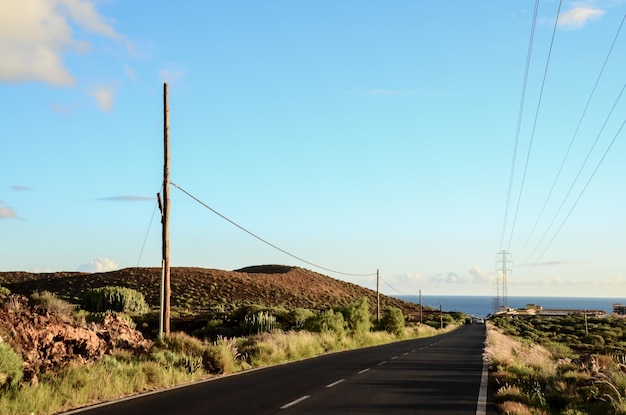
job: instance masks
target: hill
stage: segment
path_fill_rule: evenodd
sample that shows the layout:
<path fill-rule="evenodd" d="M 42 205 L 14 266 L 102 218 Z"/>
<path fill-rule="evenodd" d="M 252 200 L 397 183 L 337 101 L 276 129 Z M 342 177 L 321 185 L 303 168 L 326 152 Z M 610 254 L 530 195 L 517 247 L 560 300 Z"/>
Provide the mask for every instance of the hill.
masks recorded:
<path fill-rule="evenodd" d="M 182 313 L 196 315 L 215 307 L 224 307 L 232 309 L 248 305 L 257 305 L 269 307 L 302 308 L 321 310 L 349 304 L 363 297 L 367 297 L 372 305 L 376 305 L 376 292 L 358 285 L 332 278 L 303 268 L 278 265 L 260 265 L 232 271 L 186 267 L 172 267 L 171 272 L 171 302 L 173 309 Z M 131 288 L 142 292 L 151 306 L 159 306 L 161 273 L 161 268 L 126 268 L 120 270 L 101 273 L 62 272 L 50 273 L 0 272 L 0 285 L 8 288 L 14 293 L 28 295 L 36 291 L 49 291 L 73 303 L 80 303 L 84 293 L 90 289 L 111 285 Z M 419 312 L 419 305 L 383 295 L 380 295 L 381 309 L 391 306 L 402 309 L 404 314 L 416 316 Z"/>

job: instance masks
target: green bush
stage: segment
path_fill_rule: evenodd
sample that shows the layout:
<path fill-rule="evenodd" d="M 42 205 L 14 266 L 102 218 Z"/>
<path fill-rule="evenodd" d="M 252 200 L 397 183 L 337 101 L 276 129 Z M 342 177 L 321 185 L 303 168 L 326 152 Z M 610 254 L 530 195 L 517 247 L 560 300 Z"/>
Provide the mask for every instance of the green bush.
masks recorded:
<path fill-rule="evenodd" d="M 113 286 L 107 286 L 91 290 L 85 293 L 83 300 L 84 307 L 88 310 L 96 312 L 113 311 L 142 314 L 146 313 L 150 309 L 143 294 L 135 290 L 129 288 Z"/>
<path fill-rule="evenodd" d="M 331 309 L 330 309 L 309 318 L 304 323 L 304 328 L 309 331 L 320 333 L 326 331 L 331 331 L 341 335 L 345 335 L 345 321 L 343 315 L 339 312 L 335 312 Z"/>
<path fill-rule="evenodd" d="M 1 286 L 0 287 L 0 298 L 4 296 L 7 296 L 11 294 L 11 292 L 8 288 Z"/>
<path fill-rule="evenodd" d="M 381 329 L 398 336 L 402 335 L 404 330 L 405 324 L 404 317 L 401 309 L 394 307 L 390 307 L 385 310 L 384 316 L 380 319 L 380 327 Z"/>
<path fill-rule="evenodd" d="M 293 323 L 296 328 L 302 328 L 304 324 L 307 319 L 314 316 L 314 312 L 308 309 L 301 308 L 297 308 L 291 313 L 292 315 Z"/>
<path fill-rule="evenodd" d="M 367 297 L 362 297 L 361 299 L 349 305 L 341 310 L 342 313 L 347 326 L 351 334 L 359 336 L 360 335 L 364 335 L 370 331 L 372 323 L 371 318 L 372 317 L 369 306 L 369 302 Z"/>
<path fill-rule="evenodd" d="M 0 340 L 0 389 L 16 387 L 23 377 L 23 370 L 22 361 L 20 357 L 11 347 L 8 343 L 4 342 Z"/>
<path fill-rule="evenodd" d="M 249 334 L 258 334 L 262 332 L 269 332 L 277 328 L 277 321 L 276 317 L 268 312 L 264 311 L 261 311 L 250 316 L 246 316 L 243 325 L 247 330 Z"/>

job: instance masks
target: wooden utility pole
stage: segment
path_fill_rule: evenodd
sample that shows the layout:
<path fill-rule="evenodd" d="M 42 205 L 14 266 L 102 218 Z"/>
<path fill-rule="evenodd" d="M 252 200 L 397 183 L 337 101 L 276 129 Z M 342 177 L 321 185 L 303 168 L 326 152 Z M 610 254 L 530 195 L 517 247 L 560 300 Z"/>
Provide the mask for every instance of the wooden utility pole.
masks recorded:
<path fill-rule="evenodd" d="M 380 297 L 379 284 L 380 280 L 379 269 L 377 269 L 377 285 L 376 289 L 377 293 L 377 322 L 380 322 Z"/>
<path fill-rule="evenodd" d="M 440 319 L 440 328 L 442 329 L 444 328 L 443 325 L 442 307 L 442 304 L 441 301 L 439 305 Z"/>
<path fill-rule="evenodd" d="M 163 276 L 162 281 L 162 291 L 163 295 L 161 307 L 161 312 L 163 324 L 163 328 L 165 335 L 170 335 L 170 296 L 171 292 L 170 283 L 170 269 L 169 246 L 169 221 L 170 199 L 169 191 L 170 185 L 170 160 L 169 137 L 169 116 L 168 93 L 168 85 L 164 82 L 163 89 L 164 143 L 164 154 L 163 199 L 162 218 L 162 272 Z"/>
<path fill-rule="evenodd" d="M 423 321 L 422 316 L 423 309 L 422 300 L 422 291 L 423 290 L 419 289 L 419 295 L 420 313 L 420 323 L 421 325 Z"/>

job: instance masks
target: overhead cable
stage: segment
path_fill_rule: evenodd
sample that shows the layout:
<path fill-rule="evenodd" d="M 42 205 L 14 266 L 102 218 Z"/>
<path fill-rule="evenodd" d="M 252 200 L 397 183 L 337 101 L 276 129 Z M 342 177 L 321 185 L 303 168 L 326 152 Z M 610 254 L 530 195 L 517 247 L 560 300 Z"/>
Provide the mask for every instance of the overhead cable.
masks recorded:
<path fill-rule="evenodd" d="M 400 291 L 394 287 L 381 277 L 379 275 L 379 279 L 381 280 L 388 286 L 392 289 L 400 294 L 407 295 L 409 294 Z"/>
<path fill-rule="evenodd" d="M 146 233 L 138 259 L 137 263 L 137 267 L 139 267 L 140 263 L 146 244 L 148 237 L 152 224 L 158 205 L 158 198 L 156 202 L 155 200 L 155 205 L 153 211 Z"/>
<path fill-rule="evenodd" d="M 376 273 L 364 274 L 347 273 L 327 268 L 306 260 L 291 253 L 269 242 L 228 218 L 209 206 L 205 203 L 173 182 L 169 182 L 174 186 L 191 198 L 223 219 L 255 238 L 269 246 L 291 257 L 314 267 L 337 274 L 362 277 L 376 275 Z"/>
<path fill-rule="evenodd" d="M 526 240 L 522 246 L 518 251 L 523 251 L 532 237 L 552 195 L 556 184 L 561 174 L 562 170 L 577 136 L 583 120 L 586 114 L 608 61 L 610 57 L 623 25 L 626 18 L 626 14 L 625 14 L 614 37 L 613 41 L 604 61 L 591 92 L 574 133 L 563 158 L 560 166 L 541 210 Z"/>
<path fill-rule="evenodd" d="M 533 269 L 539 262 L 543 257 L 556 238 L 559 233 L 583 195 L 611 148 L 620 134 L 623 128 L 626 123 L 626 119 L 625 119 L 616 133 L 608 147 L 599 161 L 591 175 L 564 219 L 561 223 L 555 234 L 550 241 L 536 261 L 533 264 L 522 276 L 525 275 Z M 622 92 L 625 91 L 623 87 Z"/>
<path fill-rule="evenodd" d="M 626 88 L 626 84 L 625 83 L 620 92 L 602 126 L 586 156 L 583 162 L 570 186 L 562 202 L 549 225 L 536 247 L 529 256 L 528 261 L 534 254 L 551 228 L 564 205 L 588 161 L 606 126 L 622 96 Z M 613 144 L 617 136 L 616 135 L 603 156 L 601 160 L 596 167 L 591 177 L 585 186 L 585 190 L 590 180 L 598 169 L 600 164 Z M 619 134 L 624 124 L 623 123 L 617 134 Z M 582 196 L 582 191 L 577 200 Z M 571 213 L 571 209 L 567 216 Z"/>
<path fill-rule="evenodd" d="M 524 187 L 528 165 L 532 148 L 537 122 L 542 100 L 543 93 L 546 81 L 552 51 L 562 3 L 562 0 L 560 0 L 554 25 L 549 49 L 543 76 L 543 78 L 537 105 L 529 144 L 523 173 L 515 211 L 508 244 L 508 250 L 510 251 L 511 244 L 518 215 Z"/>
<path fill-rule="evenodd" d="M 526 90 L 533 44 L 534 35 L 536 24 L 539 0 L 536 0 L 528 48 L 526 62 L 525 71 L 519 108 L 514 148 L 510 172 L 507 196 L 505 210 L 504 218 L 501 235 L 500 246 L 502 249 L 506 230 L 511 194 L 516 162 L 522 116 L 524 107 Z"/>

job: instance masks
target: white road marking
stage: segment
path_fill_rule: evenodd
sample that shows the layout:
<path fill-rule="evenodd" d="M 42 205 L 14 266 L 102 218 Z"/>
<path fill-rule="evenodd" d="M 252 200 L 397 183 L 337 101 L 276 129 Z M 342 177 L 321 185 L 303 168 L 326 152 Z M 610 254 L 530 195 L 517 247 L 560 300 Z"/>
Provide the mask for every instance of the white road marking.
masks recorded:
<path fill-rule="evenodd" d="M 337 381 L 330 384 L 326 385 L 327 388 L 330 388 L 336 386 L 336 385 L 341 383 L 345 381 L 345 379 L 341 379 Z"/>
<path fill-rule="evenodd" d="M 395 356 L 391 358 L 391 360 L 395 360 L 399 357 L 397 356 Z"/>
<path fill-rule="evenodd" d="M 377 366 L 379 366 L 383 365 L 387 363 L 386 361 L 383 361 L 377 364 Z"/>
<path fill-rule="evenodd" d="M 403 356 L 405 356 L 409 354 L 410 353 L 407 352 L 403 353 Z"/>
<path fill-rule="evenodd" d="M 487 400 L 488 380 L 488 366 L 486 360 L 483 363 L 483 368 L 482 372 L 478 398 L 477 404 L 476 415 L 485 415 L 486 413 Z"/>
<path fill-rule="evenodd" d="M 415 353 L 416 351 L 414 348 L 411 352 L 411 353 Z"/>
<path fill-rule="evenodd" d="M 370 370 L 370 368 L 365 368 L 367 369 L 364 369 L 358 372 L 358 374 L 362 374 Z"/>
<path fill-rule="evenodd" d="M 311 397 L 309 396 L 311 395 L 305 395 L 287 404 L 280 407 L 280 409 L 285 409 L 295 405 Z"/>

